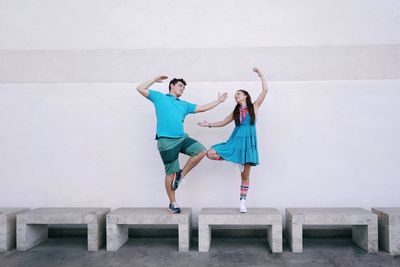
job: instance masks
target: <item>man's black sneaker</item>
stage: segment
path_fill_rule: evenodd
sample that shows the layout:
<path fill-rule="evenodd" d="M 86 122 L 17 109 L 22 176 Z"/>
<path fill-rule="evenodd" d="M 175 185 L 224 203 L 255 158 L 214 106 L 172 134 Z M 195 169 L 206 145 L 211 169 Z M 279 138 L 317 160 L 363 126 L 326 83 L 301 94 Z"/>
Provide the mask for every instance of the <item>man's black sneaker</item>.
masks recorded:
<path fill-rule="evenodd" d="M 168 211 L 175 214 L 176 213 L 181 213 L 181 211 L 179 207 L 178 206 L 171 203 L 169 205 Z"/>
<path fill-rule="evenodd" d="M 176 190 L 181 182 L 182 178 L 182 170 L 179 170 L 175 175 L 172 182 L 172 190 Z"/>

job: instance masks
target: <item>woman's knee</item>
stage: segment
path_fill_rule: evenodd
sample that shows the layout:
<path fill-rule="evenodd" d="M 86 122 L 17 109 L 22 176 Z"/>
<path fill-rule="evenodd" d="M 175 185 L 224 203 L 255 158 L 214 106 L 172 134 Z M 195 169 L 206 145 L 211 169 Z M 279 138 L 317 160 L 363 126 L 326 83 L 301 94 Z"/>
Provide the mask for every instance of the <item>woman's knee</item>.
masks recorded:
<path fill-rule="evenodd" d="M 209 159 L 214 160 L 220 160 L 220 156 L 212 149 L 209 149 L 206 154 Z"/>
<path fill-rule="evenodd" d="M 210 149 L 206 151 L 206 154 L 207 158 L 212 160 L 213 158 L 213 151 L 214 150 Z"/>

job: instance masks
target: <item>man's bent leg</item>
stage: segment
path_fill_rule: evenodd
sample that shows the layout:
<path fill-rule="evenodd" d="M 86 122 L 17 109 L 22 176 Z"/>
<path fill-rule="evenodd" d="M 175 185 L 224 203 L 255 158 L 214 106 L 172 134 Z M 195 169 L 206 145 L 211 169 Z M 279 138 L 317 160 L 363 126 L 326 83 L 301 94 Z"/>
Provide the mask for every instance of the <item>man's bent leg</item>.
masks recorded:
<path fill-rule="evenodd" d="M 182 144 L 182 146 L 180 152 L 190 156 L 189 160 L 187 162 L 182 170 L 182 175 L 185 176 L 206 156 L 206 148 L 199 142 L 189 137 L 187 137 Z"/>
<path fill-rule="evenodd" d="M 186 174 L 190 172 L 190 170 L 194 168 L 206 155 L 206 150 L 200 151 L 197 155 L 190 157 L 182 170 L 182 175 L 185 176 L 186 176 Z"/>

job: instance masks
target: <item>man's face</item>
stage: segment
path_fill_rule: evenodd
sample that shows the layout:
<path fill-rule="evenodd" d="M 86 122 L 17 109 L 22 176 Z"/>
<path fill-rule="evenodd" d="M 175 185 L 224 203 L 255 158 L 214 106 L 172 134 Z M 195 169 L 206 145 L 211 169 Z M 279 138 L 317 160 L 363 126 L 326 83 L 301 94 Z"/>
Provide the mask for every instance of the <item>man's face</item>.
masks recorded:
<path fill-rule="evenodd" d="M 182 96 L 185 89 L 185 85 L 182 82 L 178 81 L 175 85 L 171 85 L 171 90 L 170 90 L 172 94 L 174 94 L 178 97 Z"/>

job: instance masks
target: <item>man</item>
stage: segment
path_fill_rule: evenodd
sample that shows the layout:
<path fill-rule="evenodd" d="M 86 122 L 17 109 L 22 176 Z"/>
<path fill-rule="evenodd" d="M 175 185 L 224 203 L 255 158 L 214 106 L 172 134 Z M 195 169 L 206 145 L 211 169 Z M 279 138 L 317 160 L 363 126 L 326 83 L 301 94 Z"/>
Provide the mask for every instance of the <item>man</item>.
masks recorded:
<path fill-rule="evenodd" d="M 188 136 L 184 131 L 183 123 L 186 115 L 210 110 L 226 100 L 228 93 L 218 94 L 218 99 L 205 105 L 197 105 L 179 99 L 183 94 L 185 89 L 186 83 L 183 79 L 172 79 L 169 84 L 169 93 L 165 94 L 149 89 L 156 82 L 160 83 L 167 79 L 167 76 L 158 76 L 142 84 L 137 87 L 138 92 L 151 101 L 154 105 L 157 118 L 157 130 L 156 139 L 158 142 L 157 146 L 164 164 L 166 176 L 165 177 L 165 186 L 170 202 L 168 210 L 172 213 L 180 213 L 180 209 L 176 202 L 175 195 L 175 191 L 184 177 L 206 156 L 206 149 L 202 144 Z M 190 156 L 184 167 L 180 169 L 178 158 L 180 152 Z"/>

